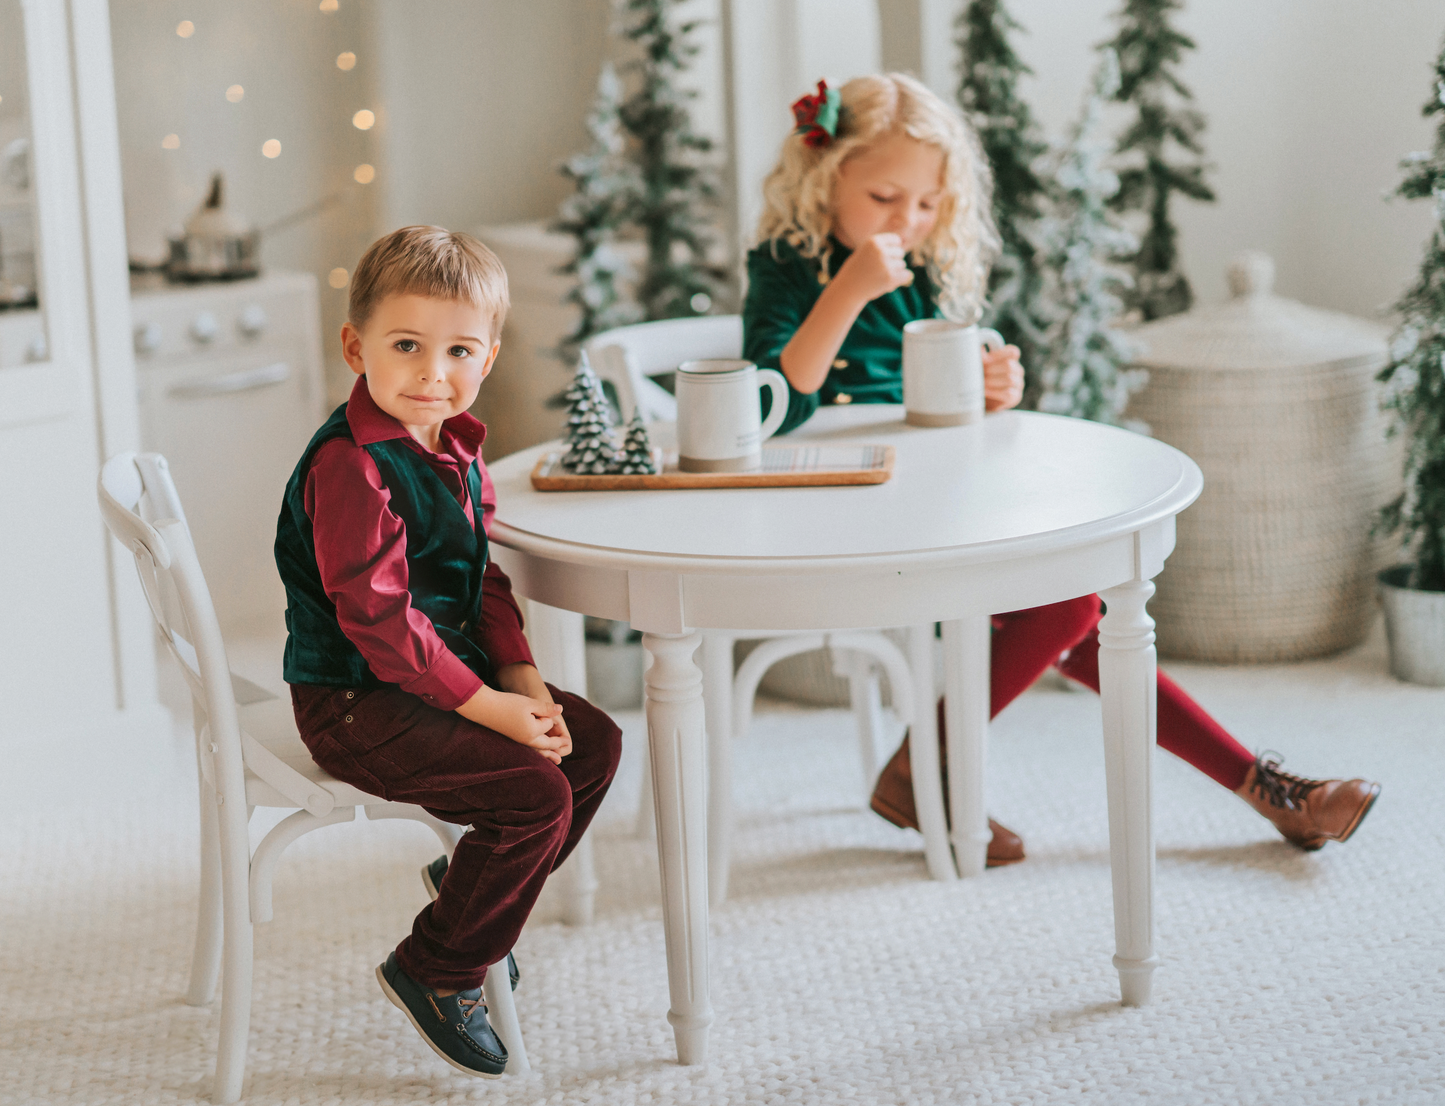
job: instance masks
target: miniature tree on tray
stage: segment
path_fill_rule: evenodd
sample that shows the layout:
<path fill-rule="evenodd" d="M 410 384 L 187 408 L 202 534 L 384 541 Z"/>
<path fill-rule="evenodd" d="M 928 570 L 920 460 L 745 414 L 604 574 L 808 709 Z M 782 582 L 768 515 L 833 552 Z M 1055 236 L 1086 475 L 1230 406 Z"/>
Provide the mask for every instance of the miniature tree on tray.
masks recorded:
<path fill-rule="evenodd" d="M 620 465 L 617 471 L 625 475 L 656 475 L 659 471 L 652 452 L 652 444 L 640 412 L 636 411 L 626 428 L 621 450 Z"/>
<path fill-rule="evenodd" d="M 584 351 L 580 356 L 576 374 L 563 396 L 568 408 L 567 449 L 560 462 L 566 471 L 578 474 L 601 475 L 617 471 L 618 455 L 610 426 L 610 409 L 598 379 L 591 369 Z"/>

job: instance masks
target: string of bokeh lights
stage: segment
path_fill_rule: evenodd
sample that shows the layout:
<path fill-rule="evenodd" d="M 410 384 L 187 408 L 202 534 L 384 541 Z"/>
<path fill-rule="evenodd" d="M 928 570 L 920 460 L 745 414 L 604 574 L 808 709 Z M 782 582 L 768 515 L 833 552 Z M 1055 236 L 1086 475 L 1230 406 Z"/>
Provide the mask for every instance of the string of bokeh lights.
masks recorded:
<path fill-rule="evenodd" d="M 376 125 L 376 115 L 372 110 L 363 108 L 356 111 L 351 118 L 352 125 L 356 130 L 369 131 Z M 375 167 L 369 163 L 360 163 L 355 168 L 351 177 L 358 185 L 372 184 L 376 176 Z M 282 152 L 282 142 L 276 138 L 269 138 L 262 143 L 260 154 L 271 161 L 279 158 Z M 335 289 L 344 289 L 349 281 L 349 272 L 344 268 L 332 268 L 328 276 L 328 284 Z M 336 68 L 343 72 L 350 72 L 357 64 L 357 55 L 350 50 L 339 53 L 335 60 Z M 225 89 L 224 98 L 233 105 L 242 102 L 245 96 L 245 88 L 240 84 L 232 84 Z M 183 40 L 192 38 L 196 32 L 196 23 L 186 18 L 176 25 L 175 34 Z M 161 148 L 168 151 L 180 149 L 181 143 L 179 133 L 168 133 L 161 139 Z M 339 10 L 339 0 L 319 0 L 319 12 L 334 13 Z"/>

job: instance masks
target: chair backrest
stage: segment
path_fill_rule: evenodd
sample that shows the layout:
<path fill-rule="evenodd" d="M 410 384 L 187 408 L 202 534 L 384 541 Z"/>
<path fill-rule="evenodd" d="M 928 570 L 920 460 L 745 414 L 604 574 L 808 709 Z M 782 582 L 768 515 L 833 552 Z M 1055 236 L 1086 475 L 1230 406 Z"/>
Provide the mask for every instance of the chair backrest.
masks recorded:
<path fill-rule="evenodd" d="M 646 421 L 670 421 L 677 417 L 674 397 L 648 377 L 675 370 L 685 360 L 740 357 L 742 348 L 742 317 L 733 315 L 657 321 L 616 328 L 594 336 L 583 345 L 591 364 L 600 379 L 611 384 L 616 393 L 624 420 L 636 409 Z"/>
<path fill-rule="evenodd" d="M 140 580 L 160 635 L 178 663 L 189 686 L 196 711 L 197 753 L 202 773 L 224 802 L 245 813 L 245 772 L 247 768 L 299 806 L 321 816 L 335 803 L 331 793 L 308 780 L 240 729 L 237 705 L 276 698 L 269 692 L 230 672 L 220 627 L 166 459 L 158 454 L 125 452 L 104 464 L 97 485 L 102 518 L 112 535 L 133 555 Z"/>

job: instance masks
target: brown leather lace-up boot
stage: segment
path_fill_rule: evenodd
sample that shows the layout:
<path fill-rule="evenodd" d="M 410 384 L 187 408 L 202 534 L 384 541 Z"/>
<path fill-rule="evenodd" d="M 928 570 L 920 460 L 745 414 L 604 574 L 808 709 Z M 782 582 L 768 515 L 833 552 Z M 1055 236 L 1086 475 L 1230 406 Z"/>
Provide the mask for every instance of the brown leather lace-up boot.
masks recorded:
<path fill-rule="evenodd" d="M 870 806 L 873 811 L 891 823 L 902 828 L 918 829 L 913 793 L 908 738 L 904 741 L 883 769 L 871 797 Z M 1024 844 L 1019 836 L 990 818 L 988 824 L 992 836 L 986 852 L 986 866 L 991 868 L 1016 863 L 1025 859 Z M 947 792 L 947 772 L 946 755 L 940 744 L 945 796 Z"/>
<path fill-rule="evenodd" d="M 1305 850 L 1317 850 L 1330 840 L 1343 842 L 1352 835 L 1371 808 L 1380 791 L 1380 784 L 1359 779 L 1343 780 L 1313 780 L 1280 771 L 1280 754 L 1266 752 L 1259 754 L 1237 794 L 1271 822 L 1287 840 Z"/>

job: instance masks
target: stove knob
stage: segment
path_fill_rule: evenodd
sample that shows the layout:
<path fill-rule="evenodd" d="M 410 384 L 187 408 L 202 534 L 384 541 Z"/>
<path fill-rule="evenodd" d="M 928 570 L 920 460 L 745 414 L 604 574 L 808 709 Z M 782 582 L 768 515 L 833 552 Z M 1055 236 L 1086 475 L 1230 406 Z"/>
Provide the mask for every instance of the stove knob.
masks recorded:
<path fill-rule="evenodd" d="M 245 307 L 238 318 L 237 326 L 243 337 L 255 339 L 265 330 L 268 320 L 265 310 L 261 304 L 252 304 Z"/>
<path fill-rule="evenodd" d="M 192 321 L 190 328 L 191 335 L 198 343 L 209 343 L 217 336 L 219 328 L 216 316 L 211 312 L 205 311 L 198 314 Z"/>
<path fill-rule="evenodd" d="M 134 350 L 138 354 L 146 354 L 155 352 L 161 345 L 163 338 L 162 330 L 159 324 L 155 322 L 136 324 L 133 333 Z"/>

